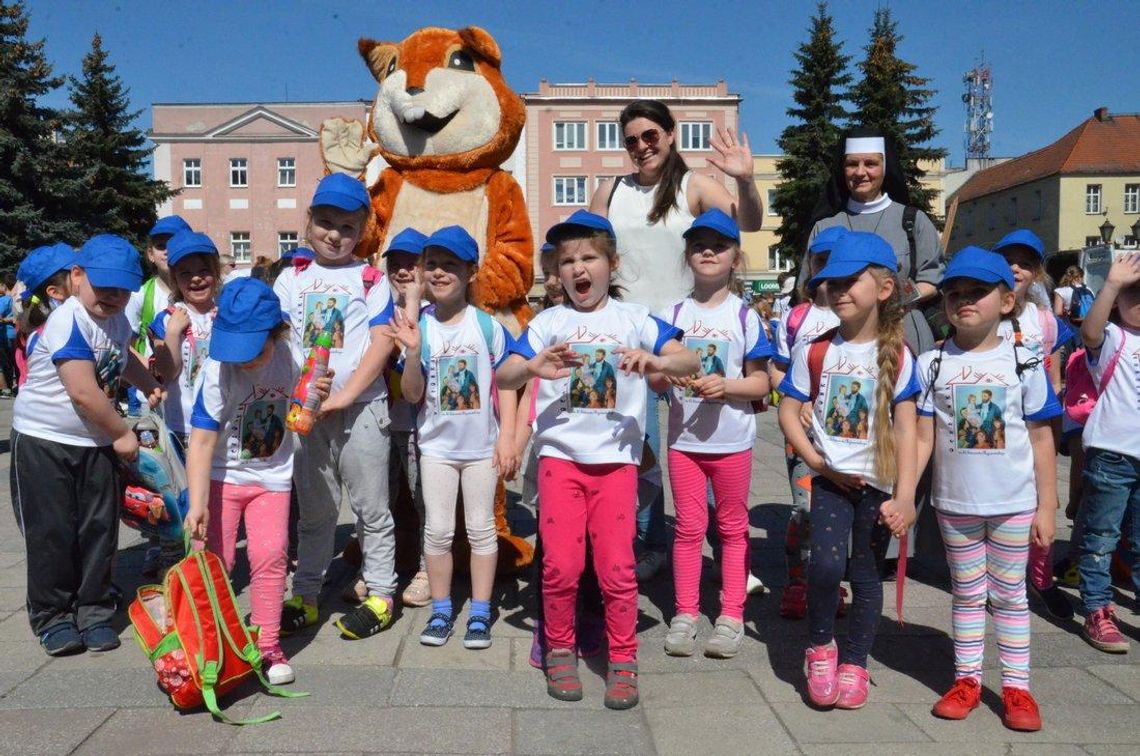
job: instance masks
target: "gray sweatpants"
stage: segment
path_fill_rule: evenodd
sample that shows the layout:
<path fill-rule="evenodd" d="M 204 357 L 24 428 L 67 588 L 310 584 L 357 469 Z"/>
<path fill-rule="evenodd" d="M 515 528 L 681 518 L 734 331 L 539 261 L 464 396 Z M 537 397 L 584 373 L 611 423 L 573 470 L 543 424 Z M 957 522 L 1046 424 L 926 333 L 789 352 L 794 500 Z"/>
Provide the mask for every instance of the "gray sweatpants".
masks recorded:
<path fill-rule="evenodd" d="M 294 478 L 299 500 L 298 545 L 298 565 L 293 580 L 293 594 L 311 598 L 318 595 L 333 555 L 335 531 L 340 509 L 342 485 L 347 491 L 350 507 L 354 515 L 363 558 L 362 575 L 370 595 L 392 597 L 396 590 L 394 521 L 389 508 L 388 495 L 389 456 L 391 443 L 386 399 L 381 398 L 358 404 L 317 421 L 308 436 L 300 437 L 295 459 Z"/>

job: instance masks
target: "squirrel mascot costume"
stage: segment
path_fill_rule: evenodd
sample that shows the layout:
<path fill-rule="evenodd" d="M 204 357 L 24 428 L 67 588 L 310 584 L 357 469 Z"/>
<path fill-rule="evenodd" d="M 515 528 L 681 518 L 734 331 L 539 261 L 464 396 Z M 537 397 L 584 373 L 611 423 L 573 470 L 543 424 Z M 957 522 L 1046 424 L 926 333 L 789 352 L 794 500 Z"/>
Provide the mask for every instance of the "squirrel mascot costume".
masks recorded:
<path fill-rule="evenodd" d="M 356 254 L 368 258 L 382 251 L 388 239 L 410 226 L 428 235 L 445 226 L 462 225 L 479 243 L 480 263 L 474 287 L 474 303 L 500 320 L 517 337 L 532 316 L 526 297 L 533 282 L 533 239 L 522 191 L 512 176 L 498 167 L 515 151 L 526 119 L 523 101 L 508 87 L 502 75 L 500 48 L 488 32 L 475 26 L 458 30 L 422 28 L 398 43 L 359 39 L 358 50 L 379 85 L 366 125 L 354 120 L 330 119 L 321 125 L 321 148 L 326 170 L 354 175 L 364 180 L 371 194 L 373 212 Z M 512 534 L 506 519 L 506 489 L 501 479 L 496 492 L 495 516 L 499 542 L 499 572 L 513 572 L 531 564 L 534 548 L 524 539 Z M 409 491 L 391 504 L 397 520 L 398 562 L 419 561 L 417 528 L 400 524 L 416 518 Z M 465 539 L 456 539 L 457 546 L 466 547 Z"/>

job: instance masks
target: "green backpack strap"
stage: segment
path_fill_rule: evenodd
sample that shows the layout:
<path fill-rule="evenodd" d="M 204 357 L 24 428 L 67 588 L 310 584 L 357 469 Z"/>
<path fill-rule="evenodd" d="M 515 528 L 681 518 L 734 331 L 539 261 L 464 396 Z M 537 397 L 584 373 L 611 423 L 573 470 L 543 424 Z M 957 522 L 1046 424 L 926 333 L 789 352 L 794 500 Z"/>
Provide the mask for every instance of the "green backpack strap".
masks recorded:
<path fill-rule="evenodd" d="M 152 277 L 145 282 L 142 288 L 143 296 L 143 303 L 140 314 L 139 334 L 135 344 L 136 351 L 144 354 L 148 341 L 148 330 L 156 315 L 154 301 L 157 282 L 157 277 Z"/>

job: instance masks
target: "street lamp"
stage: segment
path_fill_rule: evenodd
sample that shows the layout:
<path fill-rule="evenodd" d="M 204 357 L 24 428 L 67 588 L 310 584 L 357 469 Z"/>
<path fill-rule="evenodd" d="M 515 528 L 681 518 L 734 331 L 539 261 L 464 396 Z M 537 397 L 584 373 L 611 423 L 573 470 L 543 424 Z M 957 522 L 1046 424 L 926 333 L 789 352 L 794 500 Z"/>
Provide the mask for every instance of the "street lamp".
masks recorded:
<path fill-rule="evenodd" d="M 1106 218 L 1099 228 L 1100 235 L 1102 240 L 1105 244 L 1110 244 L 1116 227 Z"/>

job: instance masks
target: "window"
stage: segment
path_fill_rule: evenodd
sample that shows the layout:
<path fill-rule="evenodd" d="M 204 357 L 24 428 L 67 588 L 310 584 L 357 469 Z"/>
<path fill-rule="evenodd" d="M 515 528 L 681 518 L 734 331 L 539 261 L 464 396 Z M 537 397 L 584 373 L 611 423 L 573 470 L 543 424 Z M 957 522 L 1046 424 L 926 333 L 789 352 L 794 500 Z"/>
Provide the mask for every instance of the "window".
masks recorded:
<path fill-rule="evenodd" d="M 278 252 L 279 256 L 298 247 L 298 232 L 278 232 Z"/>
<path fill-rule="evenodd" d="M 184 172 L 183 185 L 186 187 L 202 187 L 202 182 L 201 158 L 183 159 L 183 174 Z"/>
<path fill-rule="evenodd" d="M 1009 214 L 1008 221 L 1010 225 L 1017 225 L 1018 221 L 1018 204 L 1017 197 L 1011 197 L 1009 201 Z"/>
<path fill-rule="evenodd" d="M 244 187 L 248 186 L 247 166 L 247 159 L 243 158 L 230 158 L 230 187 Z"/>
<path fill-rule="evenodd" d="M 624 149 L 623 140 L 619 128 L 619 124 L 614 122 L 597 122 L 597 139 L 596 141 L 598 150 L 619 150 Z"/>
<path fill-rule="evenodd" d="M 595 175 L 594 188 L 596 189 L 600 186 L 607 181 L 618 178 L 616 176 L 610 175 Z"/>
<path fill-rule="evenodd" d="M 1086 186 L 1086 201 L 1085 214 L 1098 214 L 1102 212 L 1102 186 L 1099 184 L 1090 184 Z"/>
<path fill-rule="evenodd" d="M 586 150 L 586 122 L 554 122 L 554 150 Z"/>
<path fill-rule="evenodd" d="M 1137 238 L 1130 234 L 1126 234 L 1124 238 L 1123 247 L 1137 248 Z"/>
<path fill-rule="evenodd" d="M 1140 184 L 1125 184 L 1124 194 L 1123 212 L 1128 214 L 1135 213 L 1140 213 Z"/>
<path fill-rule="evenodd" d="M 1089 247 L 1101 245 L 1103 240 L 1098 236 L 1085 236 L 1085 247 Z"/>
<path fill-rule="evenodd" d="M 295 159 L 291 157 L 277 158 L 277 186 L 282 187 L 292 187 L 296 186 L 296 176 Z"/>
<path fill-rule="evenodd" d="M 1035 209 L 1033 217 L 1034 220 L 1040 220 L 1044 211 L 1044 198 L 1041 190 L 1035 190 L 1034 194 L 1035 196 Z"/>
<path fill-rule="evenodd" d="M 681 149 L 686 150 L 710 150 L 709 142 L 712 126 L 711 122 L 683 122 L 680 124 L 681 132 Z"/>
<path fill-rule="evenodd" d="M 767 189 L 766 214 L 769 216 L 777 216 L 778 214 L 775 209 L 775 205 L 777 190 L 775 189 Z"/>
<path fill-rule="evenodd" d="M 587 205 L 586 176 L 570 176 L 568 177 L 554 177 L 554 205 Z"/>
<path fill-rule="evenodd" d="M 783 253 L 778 246 L 774 245 L 768 249 L 768 269 L 774 271 L 783 271 L 790 270 L 792 266 L 792 261 L 791 256 Z"/>
<path fill-rule="evenodd" d="M 251 258 L 251 253 L 250 232 L 231 232 L 230 237 L 230 251 L 237 262 L 249 262 Z"/>

